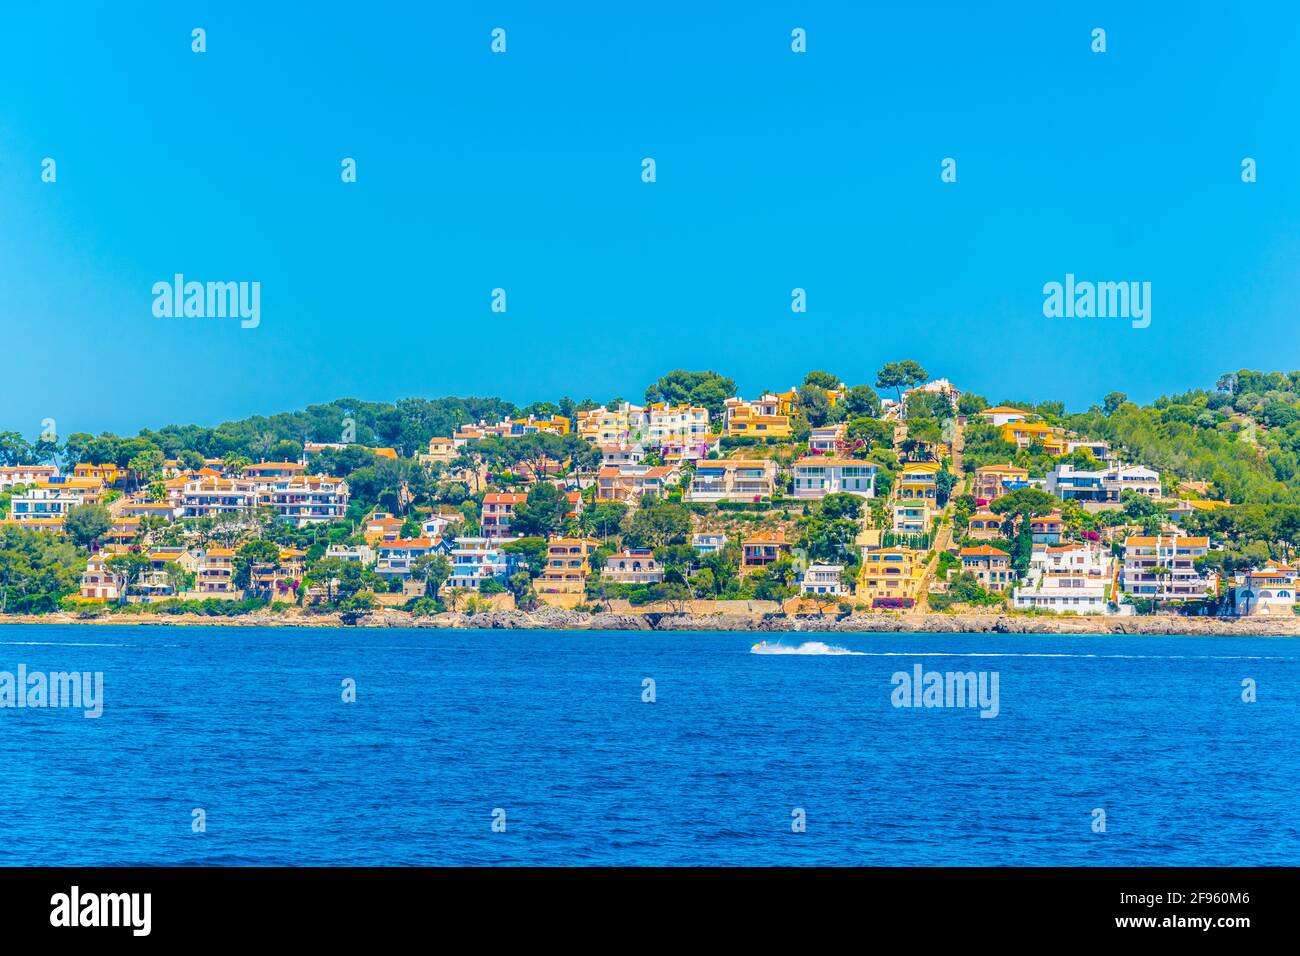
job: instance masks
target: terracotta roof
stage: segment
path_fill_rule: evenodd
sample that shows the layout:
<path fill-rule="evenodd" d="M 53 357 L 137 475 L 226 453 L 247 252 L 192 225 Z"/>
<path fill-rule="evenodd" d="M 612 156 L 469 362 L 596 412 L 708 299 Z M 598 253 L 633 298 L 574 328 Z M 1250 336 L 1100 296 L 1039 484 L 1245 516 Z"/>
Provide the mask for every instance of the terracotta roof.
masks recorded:
<path fill-rule="evenodd" d="M 484 503 L 502 504 L 507 503 L 516 504 L 524 502 L 527 498 L 527 494 L 523 493 L 511 493 L 500 492 L 496 493 L 488 493 L 484 498 Z"/>
<path fill-rule="evenodd" d="M 970 547 L 962 548 L 960 552 L 960 557 L 1011 557 L 1008 553 L 996 548 L 986 545 L 982 545 L 977 547 Z"/>

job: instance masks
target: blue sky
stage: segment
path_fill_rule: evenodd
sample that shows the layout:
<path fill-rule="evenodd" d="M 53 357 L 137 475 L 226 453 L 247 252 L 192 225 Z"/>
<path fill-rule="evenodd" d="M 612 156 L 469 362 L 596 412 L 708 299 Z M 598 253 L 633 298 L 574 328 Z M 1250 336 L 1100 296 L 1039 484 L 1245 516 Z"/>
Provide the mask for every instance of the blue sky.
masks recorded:
<path fill-rule="evenodd" d="M 1230 368 L 1298 368 L 1300 13 L 1293 4 L 971 3 L 750 3 L 315 4 L 311 13 L 268 12 L 264 3 L 86 3 L 8 8 L 0 38 L 0 316 L 6 349 L 0 372 L 0 427 L 34 435 L 49 416 L 63 433 L 223 420 L 335 399 L 494 393 L 513 400 L 639 397 L 647 382 L 673 367 L 720 369 L 745 393 L 796 383 L 812 367 L 869 383 L 882 362 L 908 357 L 988 398 L 1060 398 L 1080 408 L 1116 387 L 1139 399 L 1210 383 Z M 1138 331 L 1121 319 L 1044 319 L 1042 286 L 1070 272 L 1082 279 L 1152 282 L 1152 326 Z M 246 331 L 230 320 L 155 318 L 150 287 L 178 272 L 196 280 L 261 282 L 261 326 Z M 490 30 L 507 29 L 507 54 L 490 53 Z M 791 28 L 807 29 L 808 53 L 790 52 Z M 357 159 L 358 183 L 340 182 L 341 158 Z M 792 288 L 807 289 L 808 313 L 790 312 Z M 1242 184 L 1240 162 L 1255 157 L 1260 181 Z M 1107 29 L 1107 53 L 1090 52 L 1090 30 Z M 958 182 L 940 182 L 942 158 L 957 159 Z M 508 312 L 490 312 L 492 288 L 507 289 Z M 194 26 L 206 28 L 208 53 L 190 52 Z M 641 159 L 657 160 L 658 182 L 641 183 Z M 56 158 L 57 183 L 40 182 L 44 157 Z"/>

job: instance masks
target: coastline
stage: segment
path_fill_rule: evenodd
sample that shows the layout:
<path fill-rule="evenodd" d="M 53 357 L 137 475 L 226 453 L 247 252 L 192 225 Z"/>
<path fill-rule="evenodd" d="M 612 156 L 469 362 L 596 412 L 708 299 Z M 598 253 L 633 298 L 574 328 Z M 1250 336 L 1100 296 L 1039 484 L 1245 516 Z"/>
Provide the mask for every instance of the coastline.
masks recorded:
<path fill-rule="evenodd" d="M 400 611 L 388 610 L 354 613 L 295 614 L 291 613 L 208 616 L 189 614 L 141 614 L 88 617 L 65 613 L 0 616 L 0 626 L 16 624 L 131 626 L 267 627 L 330 628 L 346 627 L 383 628 L 662 631 L 736 631 L 762 633 L 1008 633 L 1012 634 L 1246 636 L 1300 637 L 1300 618 L 1213 618 L 1170 615 L 1115 617 L 1097 616 L 1059 617 L 994 614 L 869 614 L 844 617 L 763 615 L 758 613 L 677 614 L 662 612 L 636 613 L 603 612 L 585 613 L 545 607 L 532 612 L 513 610 L 491 611 L 470 615 L 452 612 L 416 618 Z"/>

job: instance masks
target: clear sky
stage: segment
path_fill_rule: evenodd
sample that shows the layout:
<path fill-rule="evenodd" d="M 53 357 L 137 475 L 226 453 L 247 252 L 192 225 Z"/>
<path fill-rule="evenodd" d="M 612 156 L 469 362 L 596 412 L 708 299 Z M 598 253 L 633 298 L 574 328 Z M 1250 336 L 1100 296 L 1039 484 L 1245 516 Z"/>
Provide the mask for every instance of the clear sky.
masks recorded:
<path fill-rule="evenodd" d="M 218 421 L 330 400 L 493 393 L 514 400 L 639 397 L 646 383 L 671 368 L 716 368 L 735 377 L 742 393 L 795 384 L 812 367 L 869 383 L 883 361 L 908 358 L 988 398 L 1060 398 L 1079 408 L 1118 388 L 1139 399 L 1212 382 L 1230 368 L 1300 368 L 1297 303 L 1300 292 L 1300 7 L 1292 3 L 973 2 L 405 3 L 115 2 L 7 5 L 0 30 L 0 427 L 33 436 L 48 416 L 62 433 Z M 155 318 L 151 286 L 178 273 L 202 281 L 260 281 L 261 325 L 242 330 L 236 320 Z M 1153 323 L 1043 317 L 1043 285 L 1069 273 L 1095 281 L 1150 281 Z M 1241 182 L 1242 158 L 1258 160 L 1258 183 Z M 207 29 L 207 53 L 191 52 L 191 28 Z M 806 28 L 808 53 L 790 51 L 792 28 Z M 356 158 L 358 182 L 340 182 L 342 158 Z M 490 312 L 492 288 L 506 288 L 508 312 Z M 492 28 L 506 29 L 507 53 L 489 51 Z M 807 313 L 790 311 L 792 288 L 807 289 Z M 957 183 L 940 182 L 943 158 L 957 159 Z M 642 158 L 656 159 L 658 182 L 641 182 Z M 1106 53 L 1091 53 L 1093 27 L 1106 29 Z M 56 159 L 57 182 L 41 182 L 43 158 Z"/>

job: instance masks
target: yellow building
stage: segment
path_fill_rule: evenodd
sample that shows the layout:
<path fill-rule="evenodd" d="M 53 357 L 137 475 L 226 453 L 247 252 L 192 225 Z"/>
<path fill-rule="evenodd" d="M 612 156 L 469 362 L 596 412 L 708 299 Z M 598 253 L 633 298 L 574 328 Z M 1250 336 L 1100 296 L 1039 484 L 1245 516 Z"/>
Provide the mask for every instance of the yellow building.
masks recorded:
<path fill-rule="evenodd" d="M 643 407 L 624 402 L 614 407 L 602 406 L 577 413 L 577 430 L 580 437 L 599 445 L 613 445 L 638 441 L 648 424 L 648 413 Z"/>
<path fill-rule="evenodd" d="M 905 465 L 897 480 L 896 487 L 896 498 L 909 501 L 922 499 L 933 503 L 937 497 L 937 474 L 941 468 L 938 464 L 930 462 L 913 462 Z"/>
<path fill-rule="evenodd" d="M 449 463 L 457 457 L 457 449 L 452 439 L 445 437 L 434 437 L 429 440 L 427 453 L 418 456 L 421 463 L 426 464 Z"/>
<path fill-rule="evenodd" d="M 788 407 L 778 396 L 766 395 L 760 399 L 752 402 L 737 398 L 726 400 L 726 433 L 728 437 L 742 437 L 788 439 L 792 434 L 789 415 L 780 411 L 781 407 Z"/>
<path fill-rule="evenodd" d="M 546 568 L 537 580 L 536 589 L 542 593 L 583 593 L 590 570 L 589 556 L 601 545 L 597 540 L 582 538 L 551 538 L 548 544 Z"/>
<path fill-rule="evenodd" d="M 97 479 L 106 485 L 112 486 L 124 477 L 124 472 L 114 463 L 93 464 L 89 463 L 80 463 L 73 468 L 73 477 L 77 479 Z"/>
<path fill-rule="evenodd" d="M 1016 445 L 1020 448 L 1026 448 L 1034 444 L 1041 444 L 1046 452 L 1054 456 L 1064 455 L 1068 449 L 1064 430 L 1049 425 L 1043 422 L 1026 422 L 1020 421 L 1005 423 L 1001 429 L 1001 438 L 1005 441 Z"/>
<path fill-rule="evenodd" d="M 865 551 L 859 573 L 858 596 L 872 607 L 884 606 L 910 607 L 918 600 L 925 571 L 925 551 L 895 547 Z"/>

